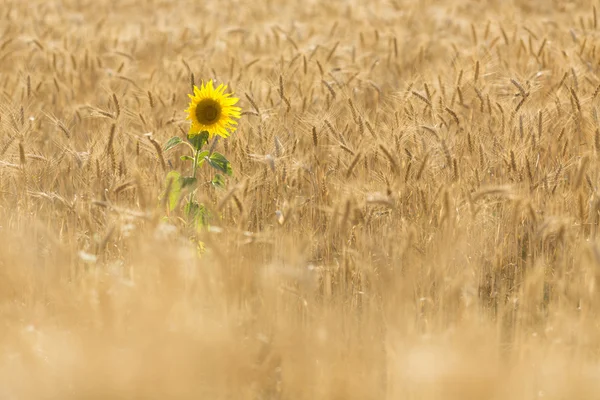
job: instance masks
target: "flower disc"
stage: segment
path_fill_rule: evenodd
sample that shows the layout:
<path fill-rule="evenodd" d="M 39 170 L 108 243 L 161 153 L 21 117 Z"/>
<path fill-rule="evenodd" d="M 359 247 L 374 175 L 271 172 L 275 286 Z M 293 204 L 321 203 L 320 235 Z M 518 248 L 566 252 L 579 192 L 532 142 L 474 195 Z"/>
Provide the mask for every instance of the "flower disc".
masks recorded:
<path fill-rule="evenodd" d="M 238 98 L 231 97 L 231 93 L 224 93 L 227 87 L 222 84 L 214 89 L 212 80 L 205 85 L 204 84 L 199 88 L 194 85 L 194 95 L 188 95 L 190 98 L 189 108 L 185 111 L 188 113 L 187 119 L 191 120 L 191 124 L 189 135 L 194 136 L 204 131 L 208 132 L 210 138 L 218 135 L 225 138 L 235 131 L 237 123 L 234 119 L 239 119 L 241 110 L 239 107 L 233 106 L 238 102 Z"/>

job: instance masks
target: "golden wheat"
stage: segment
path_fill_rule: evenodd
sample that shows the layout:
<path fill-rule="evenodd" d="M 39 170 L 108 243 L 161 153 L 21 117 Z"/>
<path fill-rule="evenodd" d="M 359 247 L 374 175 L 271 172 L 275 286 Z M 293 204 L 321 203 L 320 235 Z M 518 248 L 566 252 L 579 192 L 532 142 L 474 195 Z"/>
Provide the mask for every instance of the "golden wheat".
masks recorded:
<path fill-rule="evenodd" d="M 344 2 L 113 2 L 41 1 L 3 3 L 0 53 L 0 398 L 425 399 L 596 399 L 600 390 L 600 193 L 600 123 L 598 113 L 600 38 L 593 1 L 434 1 Z M 186 96 L 197 82 L 211 79 L 242 95 L 239 128 L 230 138 L 208 142 L 208 154 L 223 153 L 235 171 L 218 189 L 213 171 L 199 169 L 196 197 L 206 207 L 209 225 L 197 231 L 188 226 L 181 201 L 171 207 L 171 194 L 180 189 L 167 173 L 186 169 L 185 146 L 166 151 L 164 145 L 171 136 L 187 136 Z"/>

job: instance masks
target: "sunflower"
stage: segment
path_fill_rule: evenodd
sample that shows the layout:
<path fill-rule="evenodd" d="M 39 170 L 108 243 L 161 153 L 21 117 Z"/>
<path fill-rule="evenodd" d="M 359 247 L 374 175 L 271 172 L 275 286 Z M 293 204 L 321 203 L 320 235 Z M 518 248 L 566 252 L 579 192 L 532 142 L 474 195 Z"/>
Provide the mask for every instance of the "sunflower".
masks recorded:
<path fill-rule="evenodd" d="M 191 126 L 189 132 L 189 136 L 194 136 L 204 131 L 208 132 L 209 139 L 217 135 L 221 136 L 225 138 L 235 131 L 237 123 L 234 118 L 239 120 L 241 108 L 234 106 L 238 101 L 238 98 L 231 97 L 231 93 L 224 93 L 228 86 L 222 84 L 215 88 L 213 86 L 213 82 L 211 79 L 206 85 L 202 84 L 200 88 L 193 86 L 194 95 L 187 94 L 190 98 L 189 108 L 185 110 L 188 114 L 187 119 L 191 120 Z"/>

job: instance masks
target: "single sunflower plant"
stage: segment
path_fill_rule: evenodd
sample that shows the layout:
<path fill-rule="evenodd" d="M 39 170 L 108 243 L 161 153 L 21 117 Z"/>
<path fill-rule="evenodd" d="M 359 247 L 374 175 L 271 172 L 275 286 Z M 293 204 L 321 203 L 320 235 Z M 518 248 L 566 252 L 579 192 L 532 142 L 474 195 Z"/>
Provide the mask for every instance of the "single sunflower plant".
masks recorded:
<path fill-rule="evenodd" d="M 219 138 L 228 138 L 237 128 L 237 121 L 241 116 L 241 108 L 234 105 L 240 100 L 231 93 L 226 92 L 228 86 L 221 84 L 215 88 L 212 79 L 209 82 L 200 86 L 192 85 L 193 94 L 187 94 L 190 100 L 188 108 L 184 111 L 187 115 L 186 120 L 190 120 L 190 126 L 185 140 L 178 136 L 170 138 L 163 147 L 165 153 L 180 145 L 185 145 L 191 150 L 191 155 L 183 155 L 179 158 L 185 162 L 191 162 L 190 175 L 183 175 L 175 170 L 169 172 L 166 177 L 165 190 L 162 197 L 163 203 L 168 213 L 173 212 L 187 195 L 187 200 L 184 210 L 188 222 L 198 229 L 208 225 L 208 212 L 205 206 L 195 201 L 194 197 L 198 188 L 197 171 L 205 162 L 216 171 L 208 185 L 221 189 L 225 187 L 225 176 L 233 176 L 233 171 L 230 163 L 224 155 L 214 150 Z"/>

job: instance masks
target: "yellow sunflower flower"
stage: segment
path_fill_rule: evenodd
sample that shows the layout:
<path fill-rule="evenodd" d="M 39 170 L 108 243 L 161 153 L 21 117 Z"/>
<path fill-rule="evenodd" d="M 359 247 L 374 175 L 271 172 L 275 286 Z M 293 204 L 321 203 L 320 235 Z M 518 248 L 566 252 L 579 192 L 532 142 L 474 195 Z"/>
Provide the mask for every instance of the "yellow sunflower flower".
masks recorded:
<path fill-rule="evenodd" d="M 215 88 L 213 86 L 213 82 L 211 79 L 206 85 L 202 84 L 200 88 L 194 85 L 194 95 L 188 94 L 190 101 L 189 108 L 185 110 L 188 114 L 186 119 L 191 120 L 191 126 L 189 132 L 189 136 L 194 136 L 204 131 L 208 132 L 209 139 L 217 135 L 221 136 L 225 138 L 235 131 L 237 123 L 234 119 L 240 119 L 241 108 L 234 106 L 238 101 L 238 98 L 231 97 L 232 93 L 224 93 L 228 86 L 222 84 Z"/>

